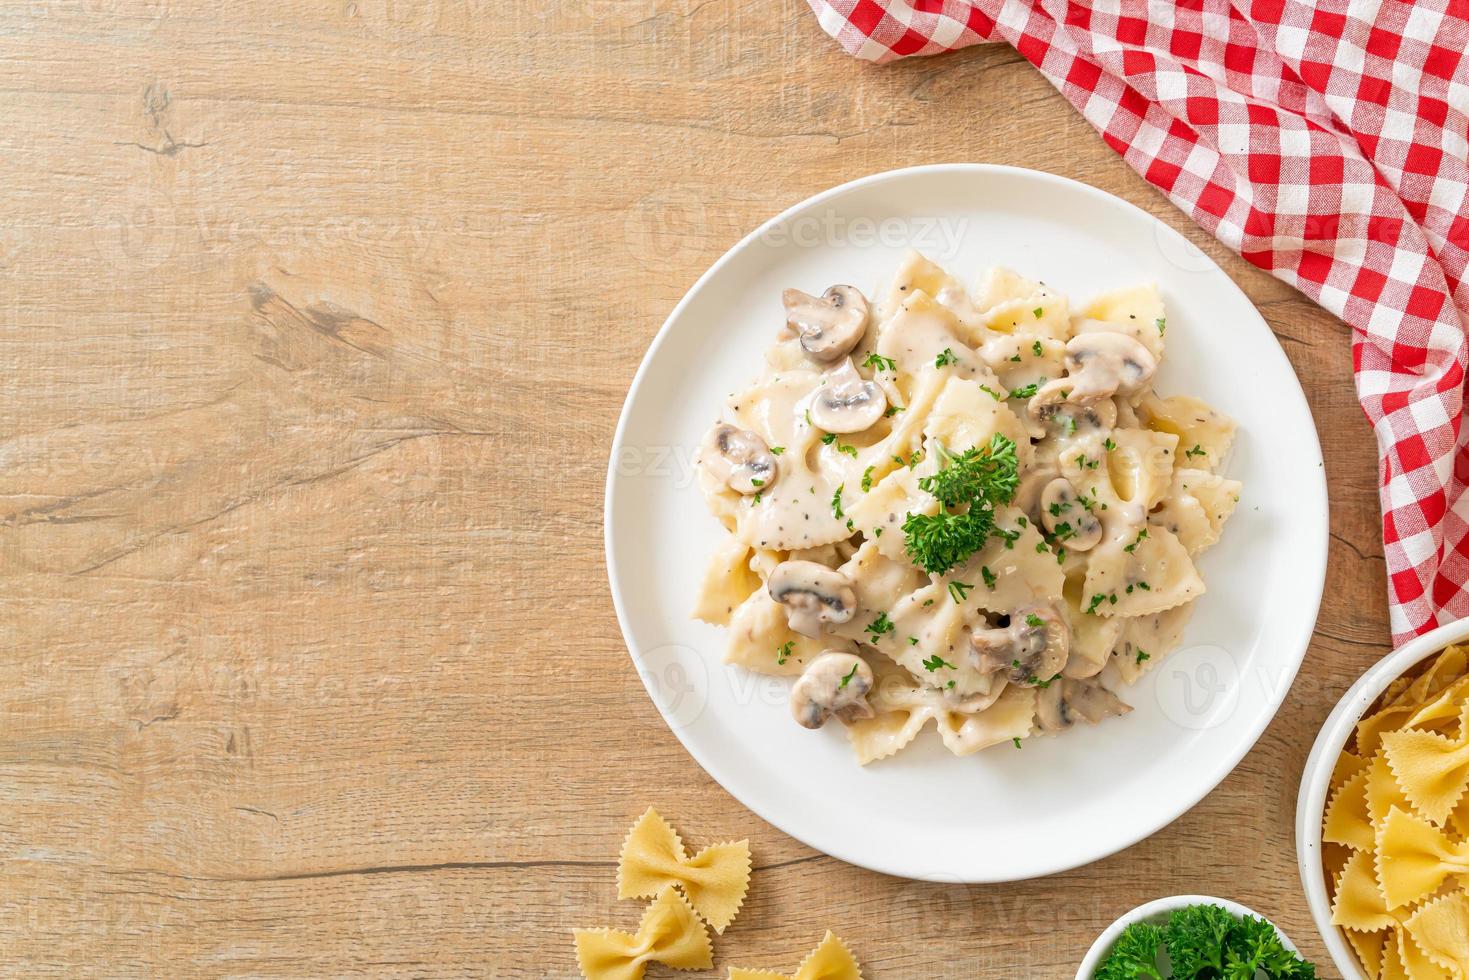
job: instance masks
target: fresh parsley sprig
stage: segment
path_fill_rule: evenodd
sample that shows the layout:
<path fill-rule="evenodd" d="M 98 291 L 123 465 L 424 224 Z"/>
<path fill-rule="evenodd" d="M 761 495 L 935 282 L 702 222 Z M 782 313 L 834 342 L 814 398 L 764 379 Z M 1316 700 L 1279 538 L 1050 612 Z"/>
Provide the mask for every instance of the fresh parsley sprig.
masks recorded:
<path fill-rule="evenodd" d="M 995 507 L 1013 499 L 1018 483 L 1018 465 L 1015 442 L 997 433 L 985 447 L 972 447 L 959 454 L 952 453 L 939 443 L 935 444 L 941 462 L 939 471 L 919 479 L 920 487 L 940 502 L 939 512 L 932 515 L 909 513 L 902 526 L 908 552 L 917 564 L 932 574 L 942 574 L 956 567 L 981 548 L 995 529 Z"/>
<path fill-rule="evenodd" d="M 1269 923 L 1252 915 L 1238 918 L 1220 906 L 1202 904 L 1174 910 L 1163 928 L 1144 922 L 1134 923 L 1126 928 L 1094 975 L 1094 980 L 1254 980 L 1259 971 L 1272 980 L 1315 980 L 1315 967 L 1285 947 L 1276 929 Z M 1159 955 L 1166 951 L 1170 969 L 1165 974 L 1159 966 Z"/>

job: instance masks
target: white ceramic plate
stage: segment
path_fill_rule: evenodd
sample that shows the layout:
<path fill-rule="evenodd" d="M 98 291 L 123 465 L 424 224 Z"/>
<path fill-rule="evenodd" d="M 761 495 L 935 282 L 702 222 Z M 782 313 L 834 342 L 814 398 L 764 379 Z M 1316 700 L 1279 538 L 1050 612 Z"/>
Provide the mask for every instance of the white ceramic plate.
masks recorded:
<path fill-rule="evenodd" d="M 633 661 L 664 718 L 699 764 L 747 807 L 792 836 L 842 860 L 894 875 L 940 881 L 993 882 L 1050 874 L 1101 858 L 1154 833 L 1205 796 L 1250 749 L 1284 698 L 1307 646 L 1322 592 L 1327 546 L 1327 498 L 1317 435 L 1299 383 L 1270 330 L 1233 282 L 1182 237 L 1143 211 L 1089 186 L 1039 172 L 982 165 L 942 165 L 876 174 L 813 197 L 762 226 L 723 256 L 679 303 L 653 342 L 633 382 L 613 443 L 605 511 L 607 561 L 614 603 Z M 930 730 L 892 759 L 859 767 L 838 723 L 812 733 L 791 723 L 785 701 L 789 682 L 722 665 L 725 632 L 689 618 L 704 567 L 722 531 L 706 510 L 691 470 L 695 448 L 730 392 L 750 382 L 784 317 L 780 296 L 787 285 L 818 292 L 834 282 L 853 283 L 873 295 L 911 245 L 973 285 L 988 265 L 1007 265 L 1082 301 L 1094 293 L 1148 280 L 1158 282 L 1168 309 L 1167 352 L 1157 385 L 1161 393 L 1193 393 L 1237 419 L 1240 432 L 1226 473 L 1244 482 L 1244 496 L 1221 541 L 1200 562 L 1207 585 L 1182 646 L 1123 696 L 1137 709 L 1126 718 L 957 759 Z"/>

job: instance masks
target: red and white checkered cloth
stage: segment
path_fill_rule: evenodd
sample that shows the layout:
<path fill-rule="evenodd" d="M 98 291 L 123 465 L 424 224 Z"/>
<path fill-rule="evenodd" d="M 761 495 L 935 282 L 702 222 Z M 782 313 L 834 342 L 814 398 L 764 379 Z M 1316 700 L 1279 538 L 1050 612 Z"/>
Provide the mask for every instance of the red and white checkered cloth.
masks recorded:
<path fill-rule="evenodd" d="M 946 51 L 989 40 L 1006 41 L 1043 73 L 1133 168 L 1206 229 L 1249 261 L 1301 290 L 1352 326 L 1357 395 L 1376 433 L 1381 461 L 1381 498 L 1392 629 L 1397 644 L 1469 612 L 1469 452 L 1462 433 L 1469 305 L 1464 279 L 1469 253 L 1469 61 L 1469 0 L 1302 2 L 1295 0 L 1101 0 L 1089 4 L 1039 0 L 808 0 L 824 29 L 858 58 L 879 62 Z"/>

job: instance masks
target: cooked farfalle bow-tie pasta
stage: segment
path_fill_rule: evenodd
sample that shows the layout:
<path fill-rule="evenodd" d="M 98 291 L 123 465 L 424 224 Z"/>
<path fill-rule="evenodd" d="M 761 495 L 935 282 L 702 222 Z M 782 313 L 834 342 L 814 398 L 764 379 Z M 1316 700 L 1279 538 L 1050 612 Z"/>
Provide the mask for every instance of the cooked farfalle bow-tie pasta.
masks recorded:
<path fill-rule="evenodd" d="M 913 252 L 878 305 L 850 285 L 835 285 L 816 296 L 792 288 L 783 295 L 786 318 L 757 383 L 731 397 L 699 449 L 698 472 L 709 506 L 728 532 L 711 561 L 694 614 L 730 630 L 728 662 L 759 672 L 792 676 L 791 709 L 797 724 L 814 729 L 836 716 L 864 764 L 900 751 L 933 719 L 947 748 L 958 755 L 1130 711 L 1114 691 L 1132 682 L 1177 644 L 1203 583 L 1193 560 L 1217 540 L 1241 489 L 1219 473 L 1233 437 L 1234 423 L 1195 398 L 1153 392 L 1167 329 L 1162 301 L 1151 285 L 1110 292 L 1074 314 L 1064 296 L 1006 270 L 991 270 L 973 295 L 942 269 Z"/>

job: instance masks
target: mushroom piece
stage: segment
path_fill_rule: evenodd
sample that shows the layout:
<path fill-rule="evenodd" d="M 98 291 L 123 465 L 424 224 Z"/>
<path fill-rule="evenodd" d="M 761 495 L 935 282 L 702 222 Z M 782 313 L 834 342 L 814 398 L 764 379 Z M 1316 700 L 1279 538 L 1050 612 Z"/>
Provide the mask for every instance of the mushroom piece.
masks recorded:
<path fill-rule="evenodd" d="M 1033 521 L 1040 523 L 1041 510 L 1043 493 L 1050 483 L 1060 475 L 1054 462 L 1038 463 L 1038 465 L 1020 478 L 1012 501 L 1013 505 L 1021 509 Z"/>
<path fill-rule="evenodd" d="M 1101 331 L 1074 336 L 1067 344 L 1065 362 L 1068 374 L 1045 384 L 1030 401 L 1029 411 L 1039 422 L 1053 418 L 1063 402 L 1086 405 L 1120 394 L 1132 394 L 1149 382 L 1157 370 L 1157 360 L 1147 348 L 1135 339 L 1114 331 Z"/>
<path fill-rule="evenodd" d="M 1078 717 L 1094 724 L 1108 717 L 1123 716 L 1133 709 L 1095 680 L 1080 680 L 1064 678 L 1046 685 L 1039 693 L 1036 706 L 1036 721 L 1041 730 L 1049 732 L 1061 731 L 1072 726 Z"/>
<path fill-rule="evenodd" d="M 819 363 L 831 363 L 847 355 L 858 343 L 866 331 L 869 312 L 867 300 L 857 288 L 849 285 L 835 285 L 826 290 L 819 299 L 794 288 L 785 290 L 782 297 L 787 314 L 787 329 L 799 336 L 801 346 L 809 358 Z"/>
<path fill-rule="evenodd" d="M 873 673 L 868 664 L 857 655 L 836 651 L 824 651 L 807 666 L 791 689 L 790 708 L 797 723 L 809 729 L 819 729 L 833 713 L 843 722 L 872 717 L 874 713 L 866 698 L 873 685 Z"/>
<path fill-rule="evenodd" d="M 1028 413 L 1033 420 L 1040 423 L 1052 423 L 1061 427 L 1069 433 L 1078 432 L 1083 433 L 1114 429 L 1117 423 L 1118 411 L 1116 404 L 1110 399 L 1102 399 L 1090 402 L 1070 401 L 1071 391 L 1067 386 L 1071 379 L 1062 377 L 1042 387 L 1028 404 Z"/>
<path fill-rule="evenodd" d="M 820 636 L 821 623 L 844 623 L 851 619 L 856 609 L 856 596 L 850 580 L 841 572 L 812 561 L 790 560 L 780 563 L 772 571 L 766 584 L 772 599 L 786 607 L 789 626 L 793 631 L 813 638 Z"/>
<path fill-rule="evenodd" d="M 1068 659 L 1070 642 L 1070 628 L 1057 609 L 1049 604 L 1024 605 L 1011 612 L 1009 626 L 975 631 L 970 634 L 970 663 L 981 673 L 1009 670 L 1008 678 L 1015 683 L 1037 686 L 1060 674 Z"/>
<path fill-rule="evenodd" d="M 814 392 L 810 407 L 811 420 L 822 430 L 833 433 L 853 433 L 868 429 L 884 416 L 887 406 L 887 396 L 876 382 L 862 378 L 848 357 L 840 367 L 825 373 L 823 384 Z"/>
<path fill-rule="evenodd" d="M 727 423 L 720 423 L 714 427 L 706 438 L 703 459 L 708 468 L 735 491 L 747 495 L 766 491 L 779 475 L 777 460 L 764 441 L 757 434 Z"/>
<path fill-rule="evenodd" d="M 1068 550 L 1079 552 L 1090 550 L 1100 542 L 1103 532 L 1101 521 L 1080 501 L 1079 496 L 1070 481 L 1064 477 L 1059 477 L 1048 483 L 1042 492 L 1040 501 L 1042 524 Z"/>

